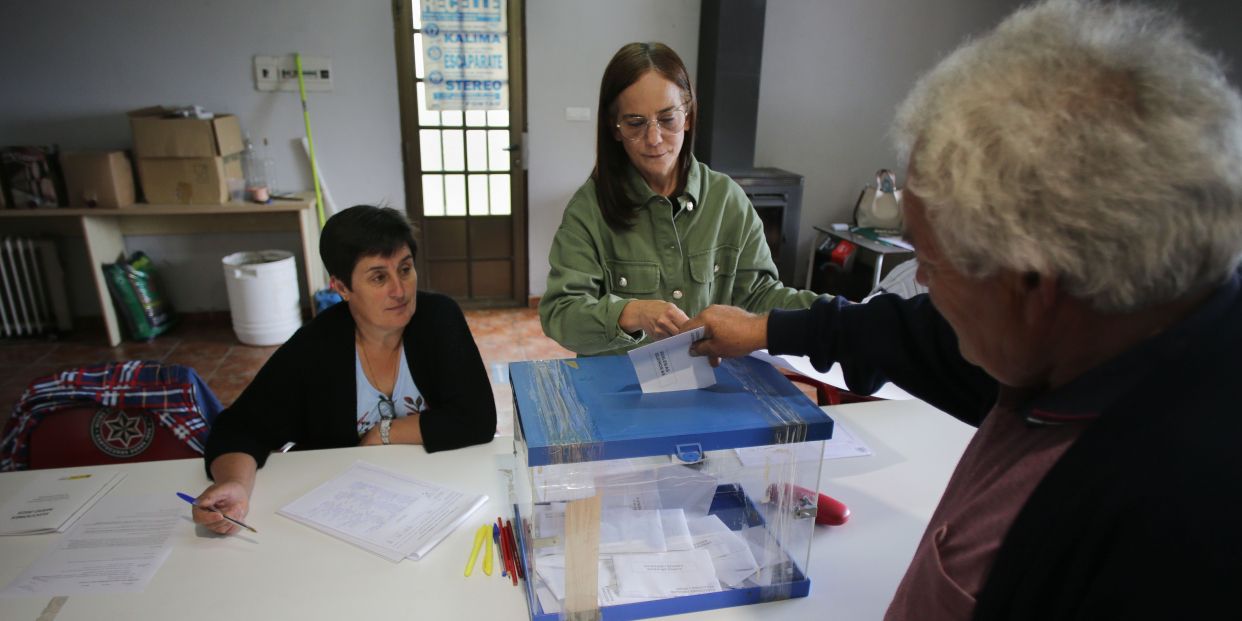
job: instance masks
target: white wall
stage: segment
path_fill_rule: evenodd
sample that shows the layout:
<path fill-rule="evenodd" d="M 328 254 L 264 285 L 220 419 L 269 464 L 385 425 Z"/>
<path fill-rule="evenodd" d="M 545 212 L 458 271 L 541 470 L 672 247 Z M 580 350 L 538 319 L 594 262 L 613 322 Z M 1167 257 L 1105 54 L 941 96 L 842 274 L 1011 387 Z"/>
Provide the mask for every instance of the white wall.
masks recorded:
<path fill-rule="evenodd" d="M 942 0 L 934 3 L 903 0 L 842 0 L 819 2 L 812 0 L 769 0 L 767 7 L 757 133 L 756 165 L 784 168 L 805 175 L 804 201 L 801 214 L 798 271 L 801 283 L 814 237 L 811 226 L 849 221 L 859 191 L 879 168 L 895 168 L 897 164 L 887 131 L 896 108 L 919 75 L 929 69 L 968 35 L 986 31 L 1017 5 L 1017 1 L 975 0 Z"/>
<path fill-rule="evenodd" d="M 298 53 L 332 58 L 334 91 L 308 95 L 318 161 L 340 208 L 359 203 L 386 203 L 403 209 L 405 197 L 401 167 L 399 119 L 391 5 L 387 1 L 345 2 L 334 0 L 137 0 L 102 2 L 43 0 L 36 2 L 5 2 L 0 12 L 5 34 L 0 39 L 0 84 L 6 85 L 0 101 L 0 144 L 58 144 L 64 149 L 128 148 L 132 143 L 125 111 L 154 104 L 199 104 L 210 110 L 235 113 L 256 142 L 266 136 L 277 167 L 277 182 L 282 189 L 305 189 L 311 186 L 309 167 L 299 142 L 304 133 L 298 93 L 261 93 L 253 89 L 252 56 Z M 219 258 L 235 251 L 270 247 L 298 251 L 296 235 L 252 233 L 201 237 L 167 236 L 127 238 L 127 250 L 145 250 L 159 265 L 175 308 L 185 311 L 228 309 Z M 78 314 L 99 314 L 86 280 L 75 274 L 73 299 L 80 302 Z M 79 249 L 67 249 L 72 266 L 85 254 Z"/>
<path fill-rule="evenodd" d="M 545 291 L 548 271 L 548 252 L 563 211 L 571 195 L 588 178 L 594 164 L 596 110 L 600 80 L 607 62 L 622 45 L 635 41 L 660 41 L 672 47 L 683 59 L 693 80 L 697 67 L 700 0 L 527 0 L 526 23 L 528 122 L 529 271 L 530 295 L 539 297 Z M 565 108 L 588 107 L 592 112 L 590 122 L 566 121 Z"/>

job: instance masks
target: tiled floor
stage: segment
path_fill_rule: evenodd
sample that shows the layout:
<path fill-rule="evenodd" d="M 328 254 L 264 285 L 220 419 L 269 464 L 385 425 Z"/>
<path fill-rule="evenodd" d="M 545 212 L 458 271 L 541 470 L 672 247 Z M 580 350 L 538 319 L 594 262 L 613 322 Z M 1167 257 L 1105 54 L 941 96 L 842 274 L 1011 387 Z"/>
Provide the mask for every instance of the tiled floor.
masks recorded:
<path fill-rule="evenodd" d="M 193 367 L 225 405 L 231 404 L 277 347 L 253 347 L 240 344 L 233 334 L 225 314 L 217 319 L 183 323 L 150 343 L 124 343 L 114 348 L 103 344 L 100 330 L 91 330 L 56 341 L 0 341 L 0 430 L 7 420 L 13 406 L 31 379 L 65 368 L 111 360 L 146 359 L 181 364 Z M 542 334 L 537 313 L 534 309 L 515 308 L 466 311 L 466 317 L 493 381 L 504 382 L 507 374 L 503 363 L 520 360 L 571 357 L 573 354 Z M 498 401 L 502 406 L 510 396 L 500 395 Z"/>

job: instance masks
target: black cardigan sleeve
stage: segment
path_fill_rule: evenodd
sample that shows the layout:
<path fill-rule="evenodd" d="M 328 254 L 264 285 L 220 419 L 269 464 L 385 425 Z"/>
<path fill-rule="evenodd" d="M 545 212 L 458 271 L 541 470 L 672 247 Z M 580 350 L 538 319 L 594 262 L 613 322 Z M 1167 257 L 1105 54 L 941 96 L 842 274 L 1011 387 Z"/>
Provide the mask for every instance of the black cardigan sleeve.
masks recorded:
<path fill-rule="evenodd" d="M 407 355 L 416 384 L 426 397 L 428 408 L 419 417 L 425 450 L 432 452 L 491 442 L 496 430 L 496 408 L 487 372 L 462 311 L 452 299 L 438 294 L 419 292 L 417 309 L 406 339 Z"/>
<path fill-rule="evenodd" d="M 225 453 L 240 452 L 251 455 L 261 469 L 270 453 L 284 442 L 297 438 L 298 426 L 297 417 L 303 414 L 304 410 L 291 401 L 304 394 L 304 355 L 298 352 L 303 349 L 296 334 L 272 355 L 233 404 L 224 410 L 213 423 L 204 454 L 207 475 L 211 478 L 211 465 L 214 459 Z"/>
<path fill-rule="evenodd" d="M 348 306 L 342 303 L 326 310 L 300 329 L 272 355 L 233 404 L 221 413 L 213 424 L 204 455 L 208 476 L 212 461 L 223 453 L 240 452 L 252 455 L 261 469 L 272 451 L 289 441 L 297 442 L 297 449 L 318 449 L 351 446 L 357 443 L 354 406 L 355 390 L 353 347 L 353 322 Z"/>
<path fill-rule="evenodd" d="M 962 358 L 955 333 L 924 294 L 907 300 L 892 294 L 877 296 L 865 304 L 853 304 L 841 298 L 821 297 L 807 310 L 771 311 L 767 323 L 769 351 L 774 354 L 807 355 L 817 370 L 826 371 L 835 363 L 840 361 L 849 390 L 865 394 L 873 393 L 887 381 L 891 381 L 917 397 L 969 424 L 977 425 L 995 403 L 998 383 L 981 369 Z"/>

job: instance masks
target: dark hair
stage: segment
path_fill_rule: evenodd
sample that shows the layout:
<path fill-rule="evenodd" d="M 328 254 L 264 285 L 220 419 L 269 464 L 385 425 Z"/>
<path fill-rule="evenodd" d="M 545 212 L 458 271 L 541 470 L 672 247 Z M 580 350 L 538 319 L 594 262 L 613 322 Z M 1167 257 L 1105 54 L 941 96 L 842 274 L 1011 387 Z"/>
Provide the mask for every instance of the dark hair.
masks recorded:
<path fill-rule="evenodd" d="M 354 267 L 362 257 L 378 255 L 387 257 L 397 253 L 404 246 L 409 247 L 412 257 L 416 257 L 417 249 L 411 225 L 405 216 L 393 209 L 366 205 L 357 205 L 335 214 L 328 219 L 321 232 L 319 243 L 320 256 L 328 273 L 352 289 L 351 277 Z"/>
<path fill-rule="evenodd" d="M 626 45 L 616 52 L 604 71 L 599 93 L 596 164 L 592 176 L 595 182 L 597 198 L 604 220 L 614 229 L 631 229 L 636 206 L 627 192 L 625 184 L 625 172 L 629 162 L 623 146 L 614 136 L 617 113 L 616 100 L 622 92 L 650 71 L 654 71 L 678 86 L 687 99 L 685 138 L 678 159 L 678 172 L 680 183 L 684 183 L 691 164 L 697 108 L 688 73 L 682 60 L 671 48 L 659 42 L 645 43 L 634 42 Z"/>

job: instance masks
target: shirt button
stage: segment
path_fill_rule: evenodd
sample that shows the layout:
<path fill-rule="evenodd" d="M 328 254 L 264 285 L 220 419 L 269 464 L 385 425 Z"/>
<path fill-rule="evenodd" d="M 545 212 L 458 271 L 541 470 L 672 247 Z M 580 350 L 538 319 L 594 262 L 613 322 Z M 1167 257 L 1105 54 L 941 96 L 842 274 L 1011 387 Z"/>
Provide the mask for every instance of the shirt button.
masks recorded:
<path fill-rule="evenodd" d="M 674 290 L 672 294 L 673 298 L 678 300 L 682 299 L 684 293 L 680 290 Z"/>
<path fill-rule="evenodd" d="M 713 268 L 713 273 L 719 273 L 720 269 L 720 268 L 719 264 L 715 264 Z"/>
<path fill-rule="evenodd" d="M 693 211 L 693 210 L 695 206 L 693 202 L 694 201 L 687 201 L 686 205 L 686 209 L 689 211 Z"/>
<path fill-rule="evenodd" d="M 627 279 L 623 276 L 622 275 L 619 279 L 618 284 L 623 287 L 627 285 L 628 283 Z"/>

